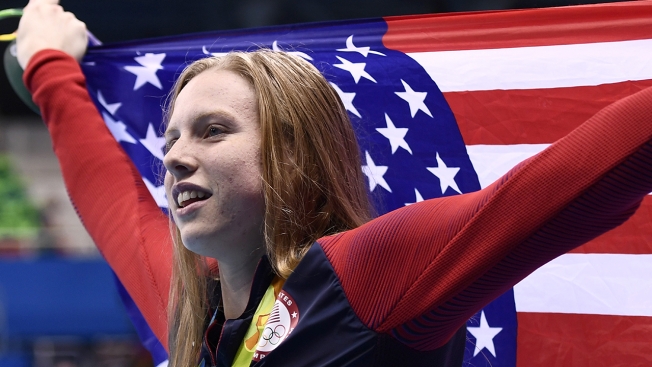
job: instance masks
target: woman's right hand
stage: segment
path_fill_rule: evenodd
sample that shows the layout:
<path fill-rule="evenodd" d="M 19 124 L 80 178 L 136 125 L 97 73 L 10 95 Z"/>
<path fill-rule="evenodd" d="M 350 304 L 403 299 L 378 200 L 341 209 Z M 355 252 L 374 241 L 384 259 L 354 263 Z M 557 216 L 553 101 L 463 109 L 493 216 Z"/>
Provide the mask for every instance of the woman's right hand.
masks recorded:
<path fill-rule="evenodd" d="M 20 66 L 25 69 L 33 55 L 44 49 L 53 49 L 62 51 L 74 57 L 77 61 L 81 60 L 86 51 L 88 40 L 88 36 L 85 24 L 77 19 L 72 13 L 64 11 L 59 4 L 59 0 L 30 0 L 28 5 L 24 8 L 17 32 L 17 56 Z"/>

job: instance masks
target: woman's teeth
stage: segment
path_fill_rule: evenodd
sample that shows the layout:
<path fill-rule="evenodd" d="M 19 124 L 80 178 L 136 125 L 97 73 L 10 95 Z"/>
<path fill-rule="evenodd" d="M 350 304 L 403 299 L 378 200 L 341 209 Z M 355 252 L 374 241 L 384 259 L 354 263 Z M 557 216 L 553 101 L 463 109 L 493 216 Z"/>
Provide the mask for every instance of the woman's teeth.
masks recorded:
<path fill-rule="evenodd" d="M 199 191 L 193 191 L 195 190 L 191 191 L 186 191 L 179 193 L 178 198 L 177 196 L 177 201 L 180 207 L 184 206 L 186 202 L 192 199 L 202 199 L 207 195 L 203 192 Z"/>

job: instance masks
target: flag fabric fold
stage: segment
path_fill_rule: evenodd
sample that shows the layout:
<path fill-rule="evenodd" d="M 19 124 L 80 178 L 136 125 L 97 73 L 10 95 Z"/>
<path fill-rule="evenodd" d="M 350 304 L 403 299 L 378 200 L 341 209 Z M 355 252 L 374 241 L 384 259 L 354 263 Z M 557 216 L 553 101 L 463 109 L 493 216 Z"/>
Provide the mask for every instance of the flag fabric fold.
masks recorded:
<path fill-rule="evenodd" d="M 610 103 L 652 85 L 652 1 L 527 10 L 408 16 L 206 33 L 123 43 L 90 48 L 82 63 L 89 91 L 111 132 L 135 163 L 152 195 L 164 211 L 167 205 L 161 180 L 163 149 L 162 108 L 174 80 L 188 63 L 204 57 L 219 56 L 232 50 L 247 51 L 262 47 L 290 52 L 316 65 L 338 93 L 351 117 L 361 147 L 362 169 L 380 213 L 426 199 L 468 193 L 485 187 L 519 162 L 544 149 Z M 466 362 L 473 366 L 640 366 L 652 364 L 652 283 L 648 270 L 652 265 L 652 197 L 646 197 L 637 213 L 624 225 L 547 264 L 469 320 Z M 159 364 L 166 358 L 161 346 L 151 342 L 151 332 L 143 331 L 140 335 L 149 335 L 148 344 Z"/>

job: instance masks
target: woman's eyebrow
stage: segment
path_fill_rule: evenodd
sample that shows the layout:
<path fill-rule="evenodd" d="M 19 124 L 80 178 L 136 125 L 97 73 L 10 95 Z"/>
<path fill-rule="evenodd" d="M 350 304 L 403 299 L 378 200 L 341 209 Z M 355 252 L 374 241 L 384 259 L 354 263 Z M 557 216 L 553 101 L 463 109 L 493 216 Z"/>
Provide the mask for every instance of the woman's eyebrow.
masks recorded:
<path fill-rule="evenodd" d="M 232 114 L 226 111 L 222 110 L 215 110 L 213 111 L 206 111 L 201 113 L 194 117 L 193 116 L 193 121 L 201 121 L 217 117 L 218 118 L 222 118 L 233 119 L 234 117 Z"/>
<path fill-rule="evenodd" d="M 210 119 L 219 118 L 232 120 L 234 117 L 231 113 L 221 110 L 215 110 L 213 111 L 208 111 L 202 112 L 196 115 L 191 117 L 192 123 L 191 125 L 195 125 L 195 123 L 199 122 L 203 122 Z M 173 127 L 167 129 L 164 133 L 164 137 L 166 140 L 170 139 L 174 137 L 174 135 L 178 135 L 179 128 Z M 172 127 L 172 124 L 168 125 Z"/>
<path fill-rule="evenodd" d="M 227 111 L 221 110 L 215 110 L 211 111 L 205 111 L 192 116 L 189 118 L 193 124 L 197 122 L 202 122 L 209 119 L 215 118 L 219 118 L 234 119 L 234 115 Z"/>

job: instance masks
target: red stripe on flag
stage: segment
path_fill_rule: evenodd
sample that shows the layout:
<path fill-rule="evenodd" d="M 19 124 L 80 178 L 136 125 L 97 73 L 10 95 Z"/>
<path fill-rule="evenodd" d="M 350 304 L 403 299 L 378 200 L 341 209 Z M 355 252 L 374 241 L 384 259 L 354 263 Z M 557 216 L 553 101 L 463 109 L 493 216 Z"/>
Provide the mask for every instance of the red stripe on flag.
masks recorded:
<path fill-rule="evenodd" d="M 652 85 L 652 80 L 644 80 L 580 87 L 540 89 L 451 92 L 443 93 L 454 114 L 466 145 L 487 144 L 491 145 L 551 143 L 566 135 L 601 109 L 614 102 Z"/>
<path fill-rule="evenodd" d="M 637 212 L 622 225 L 600 236 L 586 244 L 570 252 L 572 253 L 610 253 L 633 254 L 652 254 L 652 223 L 649 218 L 652 218 L 652 196 L 648 195 L 643 201 Z"/>
<path fill-rule="evenodd" d="M 648 39 L 652 33 L 652 3 L 647 1 L 636 1 L 628 3 L 605 4 L 511 11 L 497 11 L 407 16 L 387 17 L 388 30 L 382 41 L 386 47 L 407 53 L 414 52 L 501 48 L 553 45 Z M 415 34 L 422 35 L 415 38 Z"/>
<path fill-rule="evenodd" d="M 568 314 L 518 313 L 518 338 L 517 367 L 578 367 L 599 366 L 621 367 L 652 366 L 652 318 L 644 317 Z"/>

